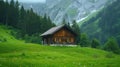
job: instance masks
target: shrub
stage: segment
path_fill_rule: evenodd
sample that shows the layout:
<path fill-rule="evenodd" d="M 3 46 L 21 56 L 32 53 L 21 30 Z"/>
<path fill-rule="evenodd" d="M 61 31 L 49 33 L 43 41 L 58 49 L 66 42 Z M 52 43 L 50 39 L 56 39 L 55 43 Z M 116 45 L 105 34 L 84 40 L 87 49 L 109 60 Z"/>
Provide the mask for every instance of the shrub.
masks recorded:
<path fill-rule="evenodd" d="M 3 42 L 6 42 L 8 40 L 5 38 L 4 37 Z"/>
<path fill-rule="evenodd" d="M 41 44 L 41 36 L 40 38 L 39 34 L 35 34 L 30 36 L 26 34 L 24 37 L 26 43 L 36 43 Z"/>
<path fill-rule="evenodd" d="M 85 34 L 81 34 L 80 43 L 81 47 L 86 47 L 90 46 L 90 44 L 88 36 Z"/>
<path fill-rule="evenodd" d="M 0 42 L 6 42 L 8 40 L 5 38 L 1 39 L 0 38 Z"/>
<path fill-rule="evenodd" d="M 26 54 L 24 53 L 22 53 L 21 56 L 26 56 Z"/>
<path fill-rule="evenodd" d="M 97 39 L 93 39 L 91 45 L 92 48 L 99 48 L 100 47 L 100 43 Z"/>
<path fill-rule="evenodd" d="M 110 52 L 106 54 L 106 58 L 114 58 L 114 54 L 111 52 Z"/>
<path fill-rule="evenodd" d="M 107 42 L 105 43 L 104 50 L 113 52 L 114 53 L 119 54 L 120 53 L 119 50 L 119 46 L 115 38 L 111 37 L 113 38 L 109 38 Z"/>

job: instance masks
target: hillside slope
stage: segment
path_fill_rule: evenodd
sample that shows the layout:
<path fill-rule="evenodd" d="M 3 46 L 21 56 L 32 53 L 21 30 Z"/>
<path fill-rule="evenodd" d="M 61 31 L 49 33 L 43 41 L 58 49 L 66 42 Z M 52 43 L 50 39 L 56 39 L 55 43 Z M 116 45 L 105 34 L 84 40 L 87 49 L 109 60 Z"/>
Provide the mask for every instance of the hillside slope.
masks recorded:
<path fill-rule="evenodd" d="M 117 1 L 113 3 L 108 6 L 102 10 L 96 15 L 92 17 L 88 20 L 84 22 L 83 23 L 81 26 L 81 31 L 87 33 L 90 37 L 91 38 L 97 38 L 103 42 L 104 42 L 110 37 L 115 37 L 118 41 L 120 45 L 120 30 L 119 32 L 120 26 L 120 17 L 119 19 L 120 15 L 120 9 L 119 0 L 115 0 Z"/>
<path fill-rule="evenodd" d="M 25 43 L 24 41 L 20 41 L 16 39 L 12 36 L 10 32 L 13 30 L 10 30 L 4 26 L 1 26 L 0 24 L 0 67 L 120 67 L 120 63 L 119 65 L 120 60 L 120 56 L 115 54 L 106 52 L 102 50 L 95 49 L 89 48 L 82 48 L 78 46 L 79 47 L 68 47 L 48 46 L 44 46 L 37 44 Z"/>

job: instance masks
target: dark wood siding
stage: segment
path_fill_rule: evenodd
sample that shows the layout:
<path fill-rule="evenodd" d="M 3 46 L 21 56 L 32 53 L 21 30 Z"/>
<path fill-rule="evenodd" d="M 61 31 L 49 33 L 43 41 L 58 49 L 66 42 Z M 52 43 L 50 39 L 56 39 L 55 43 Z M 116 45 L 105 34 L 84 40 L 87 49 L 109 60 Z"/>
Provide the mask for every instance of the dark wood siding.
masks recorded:
<path fill-rule="evenodd" d="M 46 44 L 69 44 L 67 45 L 71 44 L 75 44 L 75 39 L 76 35 L 72 30 L 65 26 L 63 26 L 63 27 L 54 32 L 53 34 L 47 35 L 42 36 L 43 40 L 43 43 Z M 50 32 L 49 31 L 49 33 L 50 33 Z"/>
<path fill-rule="evenodd" d="M 53 40 L 55 43 L 66 44 L 71 44 L 75 43 L 75 37 L 71 32 L 64 28 L 63 28 L 57 32 L 53 35 Z"/>

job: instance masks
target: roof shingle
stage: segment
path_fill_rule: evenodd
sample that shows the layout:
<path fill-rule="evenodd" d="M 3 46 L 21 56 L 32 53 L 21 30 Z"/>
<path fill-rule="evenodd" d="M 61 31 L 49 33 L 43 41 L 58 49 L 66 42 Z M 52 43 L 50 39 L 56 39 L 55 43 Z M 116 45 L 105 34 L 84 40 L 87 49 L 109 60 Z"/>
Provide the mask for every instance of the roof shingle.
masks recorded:
<path fill-rule="evenodd" d="M 66 25 L 59 25 L 61 26 L 57 26 L 50 29 L 42 34 L 41 35 L 41 36 L 52 35 L 53 34 L 60 29 Z"/>

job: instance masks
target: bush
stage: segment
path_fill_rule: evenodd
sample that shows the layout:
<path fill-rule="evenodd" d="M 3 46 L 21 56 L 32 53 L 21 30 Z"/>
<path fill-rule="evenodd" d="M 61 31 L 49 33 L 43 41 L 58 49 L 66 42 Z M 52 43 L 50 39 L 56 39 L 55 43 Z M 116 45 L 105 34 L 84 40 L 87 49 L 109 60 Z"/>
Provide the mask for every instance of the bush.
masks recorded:
<path fill-rule="evenodd" d="M 109 40 L 105 43 L 104 50 L 113 52 L 114 53 L 119 54 L 120 53 L 119 50 L 119 46 L 115 38 L 111 37 L 113 38 L 107 39 Z"/>
<path fill-rule="evenodd" d="M 35 34 L 31 36 L 30 36 L 26 34 L 24 37 L 26 43 L 36 43 L 41 44 L 41 36 L 40 38 L 39 34 Z"/>
<path fill-rule="evenodd" d="M 106 58 L 114 58 L 114 54 L 111 52 L 110 52 L 106 54 Z"/>
<path fill-rule="evenodd" d="M 90 45 L 89 39 L 87 35 L 85 34 L 81 34 L 80 43 L 81 47 L 89 47 Z"/>
<path fill-rule="evenodd" d="M 6 42 L 8 40 L 5 38 L 4 37 L 3 42 Z"/>
<path fill-rule="evenodd" d="M 6 38 L 2 38 L 1 37 L 0 42 L 6 42 L 8 40 Z"/>
<path fill-rule="evenodd" d="M 97 39 L 93 39 L 91 45 L 92 48 L 99 48 L 100 47 L 100 43 Z"/>
<path fill-rule="evenodd" d="M 22 53 L 21 56 L 23 56 L 23 57 L 27 55 L 24 53 Z"/>
<path fill-rule="evenodd" d="M 10 32 L 11 36 L 12 35 L 17 39 L 23 39 L 23 35 L 24 36 L 20 30 L 16 29 L 13 28 L 13 31 Z"/>
<path fill-rule="evenodd" d="M 24 35 L 24 38 L 23 38 L 27 44 L 28 43 L 30 42 L 30 36 L 28 34 Z"/>

